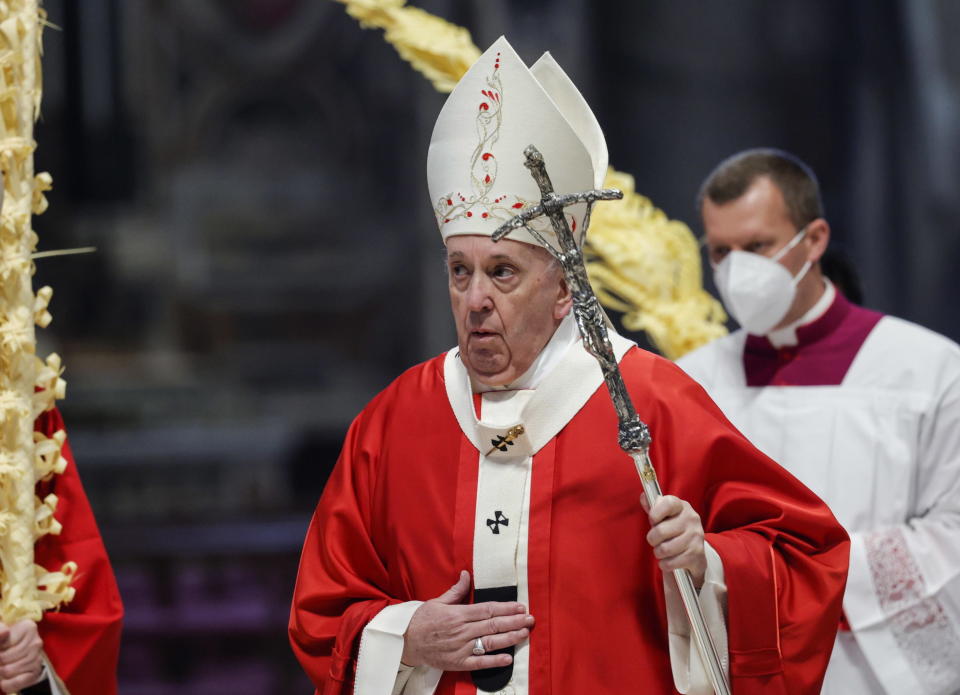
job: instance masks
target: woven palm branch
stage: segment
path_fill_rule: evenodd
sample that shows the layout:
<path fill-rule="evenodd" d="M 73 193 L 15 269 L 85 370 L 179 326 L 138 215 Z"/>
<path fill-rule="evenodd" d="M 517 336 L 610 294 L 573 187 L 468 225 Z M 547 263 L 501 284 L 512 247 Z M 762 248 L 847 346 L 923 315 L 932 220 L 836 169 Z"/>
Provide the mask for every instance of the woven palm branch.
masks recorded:
<path fill-rule="evenodd" d="M 34 325 L 46 326 L 52 318 L 46 308 L 53 292 L 47 286 L 34 294 L 32 287 L 33 265 L 32 256 L 38 239 L 32 228 L 32 215 L 45 211 L 48 204 L 43 194 L 52 185 L 49 174 L 34 175 L 33 126 L 38 114 L 41 94 L 41 29 L 46 19 L 36 0 L 8 0 L 0 4 L 0 72 L 3 82 L 0 92 L 0 166 L 4 175 L 0 211 L 0 619 L 7 624 L 28 618 L 39 622 L 43 612 L 71 600 L 75 590 L 69 585 L 76 568 L 72 562 L 51 570 L 34 564 L 34 546 L 39 537 L 60 532 L 60 525 L 54 517 L 57 500 L 52 494 L 41 500 L 35 496 L 36 482 L 62 472 L 67 464 L 61 453 L 66 434 L 59 432 L 49 438 L 34 432 L 34 420 L 65 394 L 60 358 L 53 354 L 44 361 L 37 359 Z"/>

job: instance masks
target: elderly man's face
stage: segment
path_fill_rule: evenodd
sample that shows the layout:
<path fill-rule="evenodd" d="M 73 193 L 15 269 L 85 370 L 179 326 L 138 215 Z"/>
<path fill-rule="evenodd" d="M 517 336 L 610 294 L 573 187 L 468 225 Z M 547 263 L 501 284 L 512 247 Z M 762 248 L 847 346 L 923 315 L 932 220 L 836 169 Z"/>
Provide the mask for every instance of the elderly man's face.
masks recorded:
<path fill-rule="evenodd" d="M 447 240 L 448 282 L 461 359 L 473 377 L 482 383 L 493 386 L 505 385 L 520 377 L 531 365 L 571 307 L 571 298 L 561 270 L 544 249 L 520 242 L 505 240 L 495 243 L 487 236 L 453 236 Z"/>

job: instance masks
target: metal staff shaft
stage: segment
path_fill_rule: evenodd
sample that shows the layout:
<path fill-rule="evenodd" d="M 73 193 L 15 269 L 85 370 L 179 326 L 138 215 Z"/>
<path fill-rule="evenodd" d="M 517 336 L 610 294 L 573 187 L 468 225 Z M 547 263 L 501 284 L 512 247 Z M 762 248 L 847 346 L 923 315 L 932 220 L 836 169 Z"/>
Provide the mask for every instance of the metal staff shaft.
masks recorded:
<path fill-rule="evenodd" d="M 586 234 L 591 208 L 596 201 L 622 198 L 622 192 L 611 189 L 594 190 L 582 193 L 559 195 L 555 193 L 541 154 L 531 145 L 524 150 L 525 162 L 542 194 L 541 202 L 508 221 L 493 234 L 493 240 L 498 241 L 511 231 L 524 227 L 558 260 L 564 272 L 572 294 L 574 316 L 586 348 L 598 361 L 618 418 L 618 444 L 634 460 L 648 503 L 652 507 L 662 494 L 649 454 L 651 440 L 648 428 L 640 419 L 629 396 L 610 341 L 602 310 L 589 282 L 580 248 L 564 216 L 564 207 L 579 203 L 586 203 L 587 211 L 580 234 L 581 238 Z M 680 569 L 673 572 L 698 651 L 716 695 L 731 695 L 720 657 L 706 624 L 690 571 Z M 558 248 L 549 243 L 529 222 L 541 216 L 548 217 L 559 244 Z"/>

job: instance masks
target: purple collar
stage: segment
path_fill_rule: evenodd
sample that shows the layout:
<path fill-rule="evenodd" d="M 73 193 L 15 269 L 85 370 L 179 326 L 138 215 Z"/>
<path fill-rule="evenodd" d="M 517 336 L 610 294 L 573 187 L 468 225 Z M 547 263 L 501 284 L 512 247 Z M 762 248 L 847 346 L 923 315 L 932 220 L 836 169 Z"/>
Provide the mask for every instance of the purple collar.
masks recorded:
<path fill-rule="evenodd" d="M 743 355 L 743 365 L 748 386 L 816 386 L 841 384 L 853 360 L 869 334 L 883 315 L 850 303 L 838 290 L 832 304 L 821 317 L 796 329 L 798 345 L 775 348 L 766 337 L 748 334 Z"/>

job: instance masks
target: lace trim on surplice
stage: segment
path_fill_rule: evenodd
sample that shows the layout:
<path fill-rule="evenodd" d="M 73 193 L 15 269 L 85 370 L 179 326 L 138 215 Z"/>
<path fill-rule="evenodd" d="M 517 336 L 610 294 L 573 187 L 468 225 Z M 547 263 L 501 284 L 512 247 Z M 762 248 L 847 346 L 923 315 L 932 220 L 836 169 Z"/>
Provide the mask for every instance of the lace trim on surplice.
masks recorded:
<path fill-rule="evenodd" d="M 865 541 L 868 561 L 877 596 L 896 642 L 927 692 L 939 695 L 954 693 L 960 680 L 960 635 L 955 625 L 936 596 L 927 596 L 924 578 L 909 549 L 902 531 L 898 527 L 867 535 Z"/>

